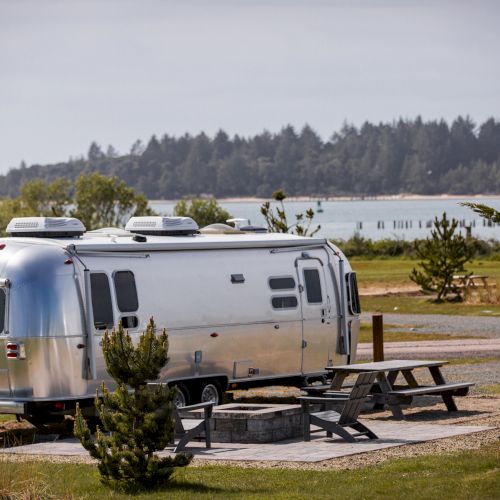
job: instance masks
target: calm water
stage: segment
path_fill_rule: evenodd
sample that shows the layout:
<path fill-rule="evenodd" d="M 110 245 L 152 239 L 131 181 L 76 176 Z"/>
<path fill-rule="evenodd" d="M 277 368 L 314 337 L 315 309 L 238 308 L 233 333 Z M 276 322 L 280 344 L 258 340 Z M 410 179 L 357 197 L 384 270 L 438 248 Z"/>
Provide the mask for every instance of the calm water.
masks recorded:
<path fill-rule="evenodd" d="M 472 225 L 472 234 L 478 237 L 500 239 L 500 225 L 489 227 L 483 225 L 484 221 L 470 210 L 458 204 L 462 201 L 469 201 L 485 203 L 500 211 L 500 198 L 486 200 L 470 198 L 447 200 L 388 200 L 328 201 L 322 202 L 323 213 L 316 213 L 314 221 L 322 226 L 318 235 L 325 237 L 347 239 L 353 236 L 356 231 L 362 236 L 374 239 L 395 238 L 410 240 L 428 235 L 430 230 L 425 224 L 446 211 L 447 215 Z M 265 225 L 263 217 L 260 213 L 261 202 L 231 202 L 221 204 L 234 218 L 249 218 L 253 225 Z M 316 201 L 309 202 L 286 202 L 286 209 L 289 219 L 294 219 L 294 214 L 304 212 L 309 208 L 316 210 Z M 150 204 L 154 210 L 162 214 L 172 215 L 175 203 L 155 201 Z"/>

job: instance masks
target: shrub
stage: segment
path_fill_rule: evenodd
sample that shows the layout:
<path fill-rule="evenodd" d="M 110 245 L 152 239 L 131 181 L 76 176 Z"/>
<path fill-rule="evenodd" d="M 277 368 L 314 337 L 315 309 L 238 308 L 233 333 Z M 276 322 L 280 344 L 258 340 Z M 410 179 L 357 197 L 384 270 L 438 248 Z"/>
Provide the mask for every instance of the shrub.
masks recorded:
<path fill-rule="evenodd" d="M 154 452 L 164 449 L 174 439 L 174 425 L 172 414 L 174 391 L 169 391 L 165 385 L 155 384 L 152 390 L 146 382 L 158 379 L 160 371 L 167 361 L 168 341 L 165 329 L 160 335 L 156 335 L 156 328 L 152 317 L 146 331 L 141 336 L 136 348 L 129 334 L 125 333 L 121 325 L 110 334 L 106 332 L 103 341 L 103 351 L 108 372 L 118 385 L 116 392 L 110 393 L 102 384 L 102 399 L 96 396 L 95 404 L 104 428 L 109 434 L 104 434 L 98 427 L 94 441 L 79 408 L 76 413 L 74 432 L 91 456 L 99 461 L 98 467 L 102 482 L 113 488 L 130 491 L 152 488 L 166 483 L 176 467 L 188 465 L 191 459 L 191 455 L 179 454 L 174 457 L 159 458 Z"/>

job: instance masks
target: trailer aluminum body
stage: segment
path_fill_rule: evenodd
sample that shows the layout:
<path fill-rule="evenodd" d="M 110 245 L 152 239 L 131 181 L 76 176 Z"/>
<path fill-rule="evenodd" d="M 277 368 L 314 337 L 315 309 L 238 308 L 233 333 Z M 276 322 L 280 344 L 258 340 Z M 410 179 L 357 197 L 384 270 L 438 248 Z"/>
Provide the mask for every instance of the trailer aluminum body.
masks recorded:
<path fill-rule="evenodd" d="M 299 383 L 325 375 L 325 367 L 355 361 L 359 321 L 355 276 L 342 253 L 325 239 L 300 237 L 283 234 L 252 234 L 169 236 L 138 236 L 122 231 L 85 232 L 81 237 L 12 237 L 0 239 L 0 413 L 14 413 L 34 421 L 71 413 L 76 401 L 90 407 L 100 382 L 113 386 L 106 371 L 101 346 L 104 332 L 121 322 L 136 339 L 153 316 L 158 329 L 166 328 L 169 335 L 169 361 L 162 372 L 160 382 L 178 386 L 182 404 L 219 396 L 230 385 L 259 385 L 289 381 Z"/>

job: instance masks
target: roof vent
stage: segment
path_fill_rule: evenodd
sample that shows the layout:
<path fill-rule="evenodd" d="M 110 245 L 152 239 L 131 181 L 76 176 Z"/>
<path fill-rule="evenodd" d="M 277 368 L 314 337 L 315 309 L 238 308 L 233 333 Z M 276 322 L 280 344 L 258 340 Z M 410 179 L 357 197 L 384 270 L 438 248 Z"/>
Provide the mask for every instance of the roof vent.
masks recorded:
<path fill-rule="evenodd" d="M 13 236 L 22 237 L 56 238 L 63 237 L 72 237 L 81 236 L 85 231 L 85 227 L 79 219 L 67 217 L 19 217 L 21 218 L 12 218 L 5 231 Z"/>
<path fill-rule="evenodd" d="M 175 236 L 190 235 L 198 232 L 199 227 L 195 221 L 188 217 L 173 217 L 151 216 L 149 217 L 132 217 L 126 225 L 125 229 L 133 233 L 139 233 L 145 235 L 158 235 Z"/>

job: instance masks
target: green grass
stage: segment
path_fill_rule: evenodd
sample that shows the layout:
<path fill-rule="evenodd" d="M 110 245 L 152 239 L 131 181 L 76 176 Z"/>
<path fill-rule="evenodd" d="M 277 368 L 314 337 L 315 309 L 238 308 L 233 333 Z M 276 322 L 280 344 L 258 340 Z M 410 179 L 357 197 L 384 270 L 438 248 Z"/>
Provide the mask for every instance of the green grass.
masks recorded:
<path fill-rule="evenodd" d="M 6 414 L 0 414 L 0 423 L 3 423 L 8 421 L 15 420 L 15 416 L 14 415 Z"/>
<path fill-rule="evenodd" d="M 409 331 L 414 325 L 396 325 L 384 324 L 384 342 L 417 341 L 442 340 L 456 339 L 473 338 L 470 336 L 463 336 L 447 334 L 429 333 L 420 333 Z M 361 323 L 360 333 L 358 339 L 358 343 L 371 343 L 373 338 L 372 333 L 372 325 L 369 323 Z M 407 331 L 390 331 L 391 328 L 405 329 Z"/>
<path fill-rule="evenodd" d="M 397 258 L 385 259 L 374 259 L 370 260 L 353 258 L 350 263 L 357 274 L 359 286 L 381 284 L 393 284 L 397 285 L 414 283 L 409 279 L 409 275 L 413 268 L 418 266 L 418 260 Z M 500 265 L 498 261 L 486 260 L 475 260 L 466 266 L 467 271 L 476 274 L 483 274 L 488 275 L 491 282 L 500 280 Z"/>
<path fill-rule="evenodd" d="M 486 304 L 466 304 L 458 302 L 450 302 L 436 303 L 427 298 L 421 297 L 395 296 L 361 296 L 361 306 L 363 311 L 390 313 L 415 314 L 437 314 L 460 315 L 497 316 L 500 314 L 500 305 Z M 487 313 L 483 311 L 492 311 Z"/>
<path fill-rule="evenodd" d="M 499 357 L 465 357 L 463 358 L 455 358 L 447 360 L 450 365 L 454 365 L 475 364 L 480 364 L 494 362 L 499 362 Z"/>
<path fill-rule="evenodd" d="M 480 392 L 491 395 L 500 395 L 500 384 L 496 383 L 498 384 L 487 385 L 480 387 L 479 390 Z"/>
<path fill-rule="evenodd" d="M 131 497 L 139 499 L 161 499 L 165 498 L 186 499 L 240 498 L 251 499 L 364 499 L 409 498 L 413 500 L 433 498 L 445 499 L 476 499 L 497 498 L 500 490 L 500 446 L 496 443 L 477 450 L 445 455 L 429 455 L 416 458 L 395 459 L 377 466 L 351 470 L 325 471 L 307 471 L 303 470 L 242 468 L 219 466 L 189 467 L 178 471 L 167 488 L 147 494 L 138 494 Z M 14 492 L 23 498 L 38 498 L 53 495 L 58 498 L 105 498 L 124 499 L 132 496 L 112 492 L 99 483 L 97 470 L 94 466 L 43 462 L 16 463 L 0 462 L 0 496 Z M 19 495 L 23 491 L 30 490 L 32 495 Z"/>

